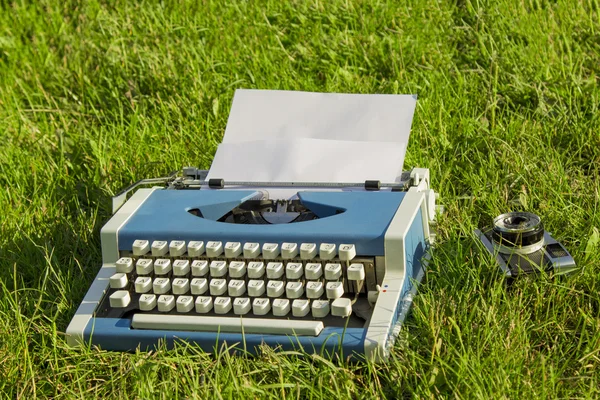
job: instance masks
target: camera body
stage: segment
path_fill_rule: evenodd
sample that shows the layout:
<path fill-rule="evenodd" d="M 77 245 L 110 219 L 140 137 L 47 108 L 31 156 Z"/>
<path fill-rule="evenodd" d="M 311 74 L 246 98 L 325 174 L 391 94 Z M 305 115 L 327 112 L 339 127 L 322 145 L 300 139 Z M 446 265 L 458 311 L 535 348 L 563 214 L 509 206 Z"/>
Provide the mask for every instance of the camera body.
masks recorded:
<path fill-rule="evenodd" d="M 494 218 L 492 227 L 485 228 L 474 232 L 486 249 L 495 259 L 506 276 L 511 277 L 544 271 L 553 271 L 560 274 L 568 274 L 576 269 L 576 264 L 569 252 L 544 229 L 541 219 L 535 214 L 527 212 L 509 212 Z"/>

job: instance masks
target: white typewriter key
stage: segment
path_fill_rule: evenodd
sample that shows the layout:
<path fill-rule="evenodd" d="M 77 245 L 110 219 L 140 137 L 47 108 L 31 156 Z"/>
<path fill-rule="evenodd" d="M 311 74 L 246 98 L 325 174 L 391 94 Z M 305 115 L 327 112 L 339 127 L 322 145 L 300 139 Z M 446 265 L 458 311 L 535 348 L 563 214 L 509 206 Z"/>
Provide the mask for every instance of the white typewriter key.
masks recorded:
<path fill-rule="evenodd" d="M 302 297 L 304 290 L 303 282 L 287 282 L 286 287 L 286 297 L 290 298 L 291 299 L 296 299 Z"/>
<path fill-rule="evenodd" d="M 140 310 L 145 311 L 151 311 L 155 308 L 157 303 L 157 299 L 156 295 L 152 294 L 148 294 L 140 296 L 139 302 L 139 306 Z"/>
<path fill-rule="evenodd" d="M 236 297 L 238 297 L 244 295 L 246 291 L 246 284 L 244 280 L 239 280 L 233 279 L 229 281 L 228 286 L 228 292 L 229 296 Z"/>
<path fill-rule="evenodd" d="M 221 260 L 217 261 L 212 261 L 210 264 L 210 272 L 212 277 L 222 277 L 226 275 L 227 271 L 227 265 L 225 261 L 219 261 Z"/>
<path fill-rule="evenodd" d="M 176 276 L 185 276 L 189 273 L 190 269 L 190 265 L 189 260 L 176 260 L 174 261 L 173 262 L 173 275 Z"/>
<path fill-rule="evenodd" d="M 247 270 L 248 278 L 253 279 L 258 278 L 262 278 L 264 274 L 265 270 L 265 267 L 263 262 L 249 262 Z"/>
<path fill-rule="evenodd" d="M 139 275 L 148 275 L 152 273 L 153 269 L 153 261 L 150 259 L 138 259 L 136 263 L 136 273 Z"/>
<path fill-rule="evenodd" d="M 167 278 L 156 278 L 153 282 L 153 292 L 156 294 L 163 294 L 168 292 L 171 288 L 171 284 L 169 279 Z"/>
<path fill-rule="evenodd" d="M 248 292 L 249 296 L 254 297 L 258 297 L 264 294 L 265 290 L 265 285 L 264 281 L 260 280 L 249 280 L 248 283 Z"/>
<path fill-rule="evenodd" d="M 168 243 L 165 241 L 153 241 L 152 244 L 151 248 L 152 252 L 152 255 L 156 257 L 161 257 L 167 254 L 168 250 Z"/>
<path fill-rule="evenodd" d="M 133 262 L 132 258 L 126 257 L 122 257 L 115 263 L 116 269 L 117 272 L 122 273 L 129 273 L 133 271 Z"/>
<path fill-rule="evenodd" d="M 312 304 L 312 316 L 315 318 L 321 318 L 325 317 L 329 314 L 330 308 L 329 301 L 325 300 L 315 300 Z"/>
<path fill-rule="evenodd" d="M 270 300 L 268 299 L 262 298 L 258 298 L 253 300 L 252 306 L 252 310 L 255 315 L 263 315 L 267 314 L 270 310 Z"/>
<path fill-rule="evenodd" d="M 237 242 L 227 242 L 225 246 L 225 256 L 228 258 L 234 258 L 239 256 L 242 252 L 242 248 L 241 243 Z"/>
<path fill-rule="evenodd" d="M 278 279 L 283 276 L 284 272 L 284 270 L 283 263 L 279 262 L 269 262 L 267 265 L 266 270 L 266 274 L 268 279 Z"/>
<path fill-rule="evenodd" d="M 152 289 L 152 279 L 149 277 L 137 277 L 135 281 L 135 292 L 138 293 L 146 293 Z"/>
<path fill-rule="evenodd" d="M 206 296 L 198 296 L 195 301 L 195 309 L 197 313 L 207 313 L 211 311 L 213 306 L 213 302 L 212 297 Z"/>
<path fill-rule="evenodd" d="M 283 259 L 292 259 L 297 256 L 298 252 L 298 245 L 295 243 L 283 243 L 281 247 L 281 255 Z"/>
<path fill-rule="evenodd" d="M 295 317 L 303 317 L 307 315 L 310 310 L 310 301 L 305 299 L 297 299 L 299 300 L 294 300 L 292 303 L 292 315 Z"/>
<path fill-rule="evenodd" d="M 194 260 L 192 263 L 191 268 L 192 272 L 192 276 L 205 276 L 208 272 L 209 270 L 208 261 L 204 260 Z"/>
<path fill-rule="evenodd" d="M 251 309 L 251 302 L 249 298 L 236 298 L 233 302 L 233 306 L 234 314 L 239 315 L 244 315 L 249 313 Z"/>
<path fill-rule="evenodd" d="M 342 275 L 342 268 L 341 264 L 335 263 L 329 263 L 325 265 L 325 279 L 330 280 L 335 280 L 339 279 Z"/>
<path fill-rule="evenodd" d="M 286 268 L 286 278 L 289 279 L 299 279 L 302 277 L 303 273 L 303 267 L 302 263 L 287 263 Z"/>
<path fill-rule="evenodd" d="M 172 290 L 174 294 L 187 294 L 190 288 L 190 284 L 188 279 L 184 278 L 178 278 L 173 280 L 172 285 Z"/>
<path fill-rule="evenodd" d="M 259 256 L 260 252 L 260 247 L 259 243 L 252 243 L 248 242 L 250 243 L 245 243 L 243 247 L 243 252 L 244 258 L 256 258 Z"/>
<path fill-rule="evenodd" d="M 192 310 L 194 306 L 194 298 L 191 296 L 179 296 L 176 301 L 176 304 L 177 312 L 184 313 L 188 312 Z"/>
<path fill-rule="evenodd" d="M 113 293 L 109 298 L 110 306 L 113 308 L 122 308 L 126 307 L 130 304 L 131 300 L 131 298 L 129 292 L 125 290 L 118 290 Z"/>
<path fill-rule="evenodd" d="M 331 307 L 331 312 L 333 316 L 346 317 L 350 316 L 352 312 L 352 308 L 351 299 L 347 298 L 337 298 L 332 302 Z"/>
<path fill-rule="evenodd" d="M 354 245 L 352 244 L 340 244 L 339 249 L 339 258 L 343 261 L 350 261 L 355 258 L 356 254 L 356 250 Z"/>
<path fill-rule="evenodd" d="M 188 244 L 187 248 L 188 256 L 191 257 L 197 257 L 201 256 L 204 252 L 205 248 L 204 242 L 202 241 L 190 241 Z"/>
<path fill-rule="evenodd" d="M 209 286 L 210 288 L 210 294 L 214 296 L 218 296 L 223 294 L 226 292 L 227 288 L 227 281 L 224 279 L 212 279 Z"/>
<path fill-rule="evenodd" d="M 333 259 L 336 255 L 336 245 L 334 244 L 326 243 L 322 243 L 319 248 L 319 257 L 324 260 L 328 260 Z"/>
<path fill-rule="evenodd" d="M 191 280 L 190 287 L 191 293 L 194 295 L 201 295 L 206 293 L 208 289 L 208 280 L 205 278 L 195 278 Z"/>
<path fill-rule="evenodd" d="M 171 272 L 171 260 L 169 259 L 156 259 L 154 263 L 154 271 L 156 275 L 165 275 Z"/>
<path fill-rule="evenodd" d="M 307 263 L 305 269 L 306 280 L 307 279 L 317 279 L 321 278 L 322 274 L 322 265 L 319 263 Z"/>
<path fill-rule="evenodd" d="M 208 257 L 217 257 L 221 255 L 223 251 L 223 246 L 221 242 L 219 241 L 210 241 L 206 243 L 206 253 Z"/>
<path fill-rule="evenodd" d="M 146 254 L 150 251 L 150 246 L 149 241 L 145 240 L 136 240 L 133 242 L 132 249 L 133 255 L 138 256 L 142 256 Z"/>
<path fill-rule="evenodd" d="M 264 260 L 265 259 L 276 259 L 279 254 L 279 245 L 275 243 L 264 243 L 262 247 L 262 252 Z"/>
<path fill-rule="evenodd" d="M 323 293 L 323 283 L 319 281 L 316 281 L 312 282 L 307 282 L 306 287 L 306 293 L 307 297 L 313 299 L 321 297 Z"/>
<path fill-rule="evenodd" d="M 246 263 L 241 261 L 231 261 L 229 264 L 229 276 L 232 278 L 243 278 L 246 274 Z"/>
<path fill-rule="evenodd" d="M 317 254 L 317 247 L 315 243 L 302 243 L 300 247 L 300 255 L 301 259 L 306 260 L 313 259 Z"/>
<path fill-rule="evenodd" d="M 185 241 L 178 240 L 174 240 L 169 243 L 169 253 L 171 257 L 178 257 L 184 254 L 186 250 Z"/>
<path fill-rule="evenodd" d="M 275 281 L 273 280 L 268 282 L 267 287 L 267 296 L 270 297 L 279 297 L 284 294 L 285 285 L 283 281 Z"/>
<path fill-rule="evenodd" d="M 122 273 L 117 273 L 113 275 L 112 275 L 109 280 L 110 287 L 113 289 L 121 289 L 126 287 L 128 283 L 128 279 L 126 274 Z"/>
<path fill-rule="evenodd" d="M 286 316 L 289 312 L 291 307 L 290 306 L 290 301 L 287 299 L 276 299 L 274 300 L 273 301 L 272 307 L 273 315 L 276 316 Z"/>
<path fill-rule="evenodd" d="M 348 280 L 358 281 L 366 279 L 365 278 L 365 274 L 364 265 L 360 263 L 352 263 L 348 268 L 347 272 Z"/>
<path fill-rule="evenodd" d="M 343 284 L 340 280 L 335 282 L 328 282 L 326 286 L 326 294 L 328 299 L 336 299 L 341 297 L 342 296 L 344 292 L 343 288 Z"/>
<path fill-rule="evenodd" d="M 214 309 L 215 313 L 220 314 L 227 314 L 232 308 L 232 302 L 231 298 L 227 297 L 217 297 L 214 301 Z"/>
<path fill-rule="evenodd" d="M 157 301 L 158 309 L 159 312 L 168 312 L 175 308 L 175 297 L 172 295 L 162 295 L 160 296 L 159 296 Z"/>

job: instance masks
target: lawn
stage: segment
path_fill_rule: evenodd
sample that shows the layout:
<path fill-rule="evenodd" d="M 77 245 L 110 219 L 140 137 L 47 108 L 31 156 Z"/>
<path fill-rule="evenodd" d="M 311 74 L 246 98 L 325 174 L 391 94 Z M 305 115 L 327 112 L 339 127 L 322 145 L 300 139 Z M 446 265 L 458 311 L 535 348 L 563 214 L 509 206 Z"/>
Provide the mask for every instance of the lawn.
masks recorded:
<path fill-rule="evenodd" d="M 146 2 L 100 2 L 92 1 L 0 2 L 0 287 L 0 390 L 5 398 L 238 398 L 413 398 L 436 397 L 475 398 L 600 397 L 600 113 L 600 8 L 598 0 L 405 1 L 345 0 L 299 2 L 269 1 Z M 409 93 L 419 95 L 405 167 L 428 167 L 446 213 L 440 217 L 435 255 L 388 364 L 349 364 L 301 354 L 279 354 L 266 350 L 256 358 L 207 355 L 191 346 L 148 353 L 122 354 L 89 349 L 69 349 L 63 332 L 101 265 L 99 230 L 111 216 L 111 196 L 138 179 L 161 176 L 186 165 L 208 168 L 224 130 L 235 88 L 254 88 L 356 93 Z M 554 236 L 567 246 L 582 270 L 569 277 L 530 276 L 508 288 L 489 257 L 480 256 L 472 232 L 507 210 L 526 210 L 538 213 Z"/>

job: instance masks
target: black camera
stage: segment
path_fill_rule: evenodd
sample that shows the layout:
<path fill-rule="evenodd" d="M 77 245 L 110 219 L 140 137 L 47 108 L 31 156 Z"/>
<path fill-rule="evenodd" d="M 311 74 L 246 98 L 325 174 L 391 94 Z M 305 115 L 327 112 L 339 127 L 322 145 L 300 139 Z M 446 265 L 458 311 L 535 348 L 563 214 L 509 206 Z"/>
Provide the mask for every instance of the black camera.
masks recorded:
<path fill-rule="evenodd" d="M 515 277 L 519 275 L 545 271 L 554 271 L 561 274 L 570 273 L 576 269 L 576 264 L 569 252 L 546 231 L 539 216 L 528 212 L 509 212 L 494 218 L 492 227 L 485 228 L 481 230 L 475 230 L 475 233 L 487 250 L 495 259 L 506 276 Z"/>

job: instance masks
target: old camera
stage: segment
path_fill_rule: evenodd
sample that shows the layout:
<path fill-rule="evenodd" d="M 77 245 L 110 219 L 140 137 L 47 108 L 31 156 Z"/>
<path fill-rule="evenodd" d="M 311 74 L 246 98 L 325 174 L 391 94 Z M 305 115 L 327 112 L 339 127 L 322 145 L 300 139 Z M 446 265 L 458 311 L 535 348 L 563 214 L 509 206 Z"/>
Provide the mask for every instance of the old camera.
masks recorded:
<path fill-rule="evenodd" d="M 519 275 L 545 271 L 554 271 L 561 274 L 569 273 L 576 269 L 575 261 L 565 248 L 546 231 L 539 216 L 528 212 L 509 212 L 494 218 L 492 227 L 485 228 L 481 230 L 475 230 L 476 235 L 487 250 L 495 259 L 506 276 L 515 277 Z"/>

